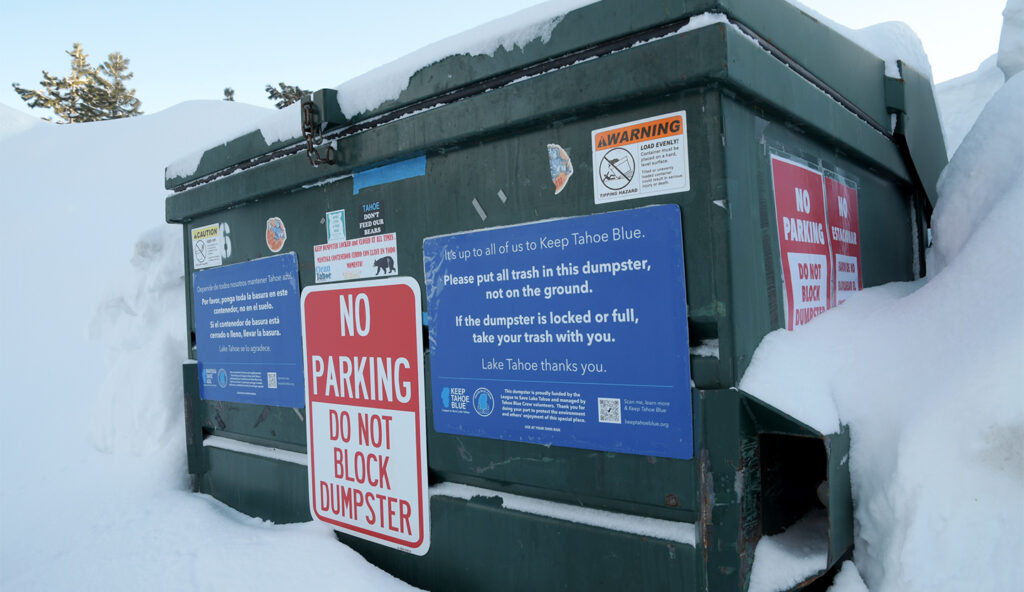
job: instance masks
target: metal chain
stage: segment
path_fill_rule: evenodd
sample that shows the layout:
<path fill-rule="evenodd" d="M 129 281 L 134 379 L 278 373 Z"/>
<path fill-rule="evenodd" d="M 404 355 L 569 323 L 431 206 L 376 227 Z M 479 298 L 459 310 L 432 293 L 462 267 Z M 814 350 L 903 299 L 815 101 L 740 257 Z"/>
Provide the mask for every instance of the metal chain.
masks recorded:
<path fill-rule="evenodd" d="M 316 122 L 314 103 L 310 102 L 303 102 L 301 106 L 301 123 L 303 136 L 305 137 L 307 147 L 306 150 L 307 156 L 312 166 L 316 167 L 321 164 L 334 164 L 334 160 L 335 152 L 332 146 L 326 146 L 326 155 L 322 156 L 316 146 L 323 141 L 322 129 Z"/>

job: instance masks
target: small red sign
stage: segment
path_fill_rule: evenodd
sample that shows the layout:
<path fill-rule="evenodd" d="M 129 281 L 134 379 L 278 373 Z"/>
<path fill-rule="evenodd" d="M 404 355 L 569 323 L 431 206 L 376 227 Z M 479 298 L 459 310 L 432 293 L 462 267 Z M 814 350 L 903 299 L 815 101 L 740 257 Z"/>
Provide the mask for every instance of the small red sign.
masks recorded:
<path fill-rule="evenodd" d="M 787 300 L 787 329 L 792 330 L 807 323 L 830 308 L 832 302 L 827 228 L 822 174 L 798 163 L 773 155 L 771 160 L 779 240 Z"/>
<path fill-rule="evenodd" d="M 825 189 L 828 207 L 829 237 L 830 247 L 833 254 L 833 275 L 835 282 L 832 304 L 834 306 L 841 304 L 855 292 L 863 288 L 861 264 L 857 190 L 836 179 L 825 177 Z"/>
<path fill-rule="evenodd" d="M 302 294 L 302 315 L 307 417 L 307 448 L 309 459 L 310 509 L 314 518 L 355 536 L 423 556 L 430 543 L 420 291 L 415 279 L 396 278 L 307 287 Z"/>

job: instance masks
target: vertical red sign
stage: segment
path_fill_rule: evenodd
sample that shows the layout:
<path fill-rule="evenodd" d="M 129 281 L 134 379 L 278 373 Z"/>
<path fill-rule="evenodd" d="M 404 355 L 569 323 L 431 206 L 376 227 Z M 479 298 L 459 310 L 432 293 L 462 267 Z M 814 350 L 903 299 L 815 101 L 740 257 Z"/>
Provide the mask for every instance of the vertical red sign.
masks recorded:
<path fill-rule="evenodd" d="M 303 356 L 305 374 L 309 468 L 310 508 L 314 518 L 355 536 L 423 556 L 430 544 L 420 292 L 419 285 L 412 278 L 395 277 L 386 279 L 307 287 L 302 293 Z"/>
<path fill-rule="evenodd" d="M 771 161 L 779 240 L 787 300 L 787 329 L 792 330 L 807 323 L 830 307 L 831 303 L 829 265 L 829 246 L 826 234 L 826 216 L 822 174 L 798 163 L 773 155 Z"/>
<path fill-rule="evenodd" d="M 857 190 L 840 181 L 825 177 L 825 189 L 827 204 L 830 248 L 833 255 L 833 270 L 835 281 L 832 303 L 833 306 L 841 304 L 855 292 L 863 288 L 860 252 Z"/>

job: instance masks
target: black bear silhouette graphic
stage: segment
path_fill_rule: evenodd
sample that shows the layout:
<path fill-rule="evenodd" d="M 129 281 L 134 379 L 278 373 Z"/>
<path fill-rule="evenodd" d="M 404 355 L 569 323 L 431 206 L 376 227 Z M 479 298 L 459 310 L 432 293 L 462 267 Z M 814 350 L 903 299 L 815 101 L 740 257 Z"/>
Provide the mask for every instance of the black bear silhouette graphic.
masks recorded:
<path fill-rule="evenodd" d="M 386 256 L 374 261 L 374 264 L 377 269 L 377 273 L 374 275 L 379 275 L 382 271 L 386 274 L 395 272 L 394 261 L 391 256 Z"/>

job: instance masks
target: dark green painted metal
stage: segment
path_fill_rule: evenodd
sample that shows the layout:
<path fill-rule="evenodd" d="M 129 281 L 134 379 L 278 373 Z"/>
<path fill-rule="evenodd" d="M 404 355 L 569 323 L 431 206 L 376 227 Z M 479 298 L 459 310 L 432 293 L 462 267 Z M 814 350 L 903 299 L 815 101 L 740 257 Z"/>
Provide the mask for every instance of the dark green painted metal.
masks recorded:
<path fill-rule="evenodd" d="M 830 566 L 839 561 L 854 546 L 854 523 L 851 478 L 849 465 L 851 444 L 851 435 L 848 427 L 844 425 L 840 433 L 825 436 L 825 440 L 828 457 L 827 477 L 828 481 L 828 505 L 830 530 L 829 535 L 829 554 L 828 559 Z"/>
<path fill-rule="evenodd" d="M 537 40 L 510 51 L 499 47 L 492 56 L 453 55 L 415 73 L 399 97 L 368 111 L 346 117 L 333 104 L 323 120 L 344 124 L 360 122 L 445 94 L 468 88 L 556 57 L 585 51 L 596 46 L 659 27 L 685 24 L 688 18 L 707 12 L 722 13 L 755 34 L 826 88 L 832 89 L 875 125 L 887 129 L 888 123 L 883 79 L 884 63 L 871 53 L 782 0 L 651 0 L 639 3 L 632 0 L 606 0 L 598 4 L 583 7 L 568 14 L 558 23 L 547 42 Z M 256 131 L 205 152 L 194 174 L 166 179 L 168 189 L 299 141 L 299 117 L 297 113 L 295 139 L 266 144 L 260 131 Z M 325 95 L 317 101 L 326 106 Z M 833 67 L 842 62 L 843 68 Z"/>
<path fill-rule="evenodd" d="M 202 443 L 204 437 L 200 421 L 197 416 L 202 404 L 200 397 L 198 371 L 198 365 L 190 362 L 182 365 L 182 379 L 184 399 L 185 437 L 187 466 L 189 475 L 197 475 L 206 472 L 205 460 Z"/>
<path fill-rule="evenodd" d="M 700 1 L 635 3 L 614 0 L 567 14 L 549 42 L 486 57 L 455 56 L 416 74 L 400 99 L 364 116 L 380 114 L 532 64 L 716 8 L 764 38 L 757 43 L 731 25 L 721 23 L 653 41 L 502 86 L 346 136 L 338 124 L 336 164 L 311 167 L 304 153 L 282 154 L 232 176 L 195 178 L 276 149 L 245 138 L 207 153 L 197 175 L 168 185 L 196 182 L 166 200 L 166 218 L 189 229 L 217 222 L 230 228 L 231 264 L 270 255 L 263 236 L 267 218 L 280 216 L 289 231 L 285 250 L 298 254 L 300 286 L 314 284 L 312 246 L 326 242 L 324 212 L 345 208 L 349 237 L 358 235 L 358 210 L 365 204 L 380 202 L 386 232 L 397 232 L 399 273 L 423 283 L 422 240 L 435 235 L 664 203 L 679 204 L 682 218 L 691 345 L 717 338 L 719 357 L 691 357 L 696 455 L 691 461 L 552 447 L 435 433 L 427 412 L 430 482 L 454 482 L 590 508 L 665 520 L 697 523 L 696 548 L 511 511 L 490 500 L 433 496 L 432 549 L 423 559 L 348 537 L 344 540 L 379 565 L 417 585 L 433 589 L 499 589 L 503 586 L 568 589 L 744 590 L 758 539 L 783 529 L 807 510 L 828 511 L 830 562 L 848 553 L 853 541 L 848 467 L 849 433 L 823 435 L 735 388 L 763 335 L 784 325 L 785 309 L 770 164 L 772 153 L 804 161 L 858 185 L 864 284 L 913 279 L 923 270 L 919 207 L 926 199 L 918 166 L 907 166 L 910 140 L 900 143 L 926 95 L 908 93 L 895 139 L 887 132 L 886 109 L 895 109 L 892 83 L 883 80 L 881 64 L 783 2 Z M 593 204 L 590 130 L 680 110 L 687 111 L 691 189 L 687 192 L 606 205 Z M 199 488 L 243 511 L 277 521 L 308 520 L 305 467 L 209 446 L 192 446 L 189 459 Z M 305 451 L 304 410 L 197 400 L 198 378 L 184 370 L 192 442 L 198 433 L 299 452 Z M 425 153 L 426 175 L 353 191 L 352 172 Z M 559 143 L 571 156 L 576 173 L 559 196 L 553 196 L 546 144 Z M 312 97 L 324 121 L 337 121 L 329 91 Z M 193 327 L 190 249 L 186 249 L 188 327 Z M 827 509 L 816 499 L 819 482 L 828 481 Z M 475 198 L 487 215 L 482 220 L 471 203 Z M 926 137 L 926 118 L 914 138 Z M 430 360 L 425 351 L 428 398 Z"/>
<path fill-rule="evenodd" d="M 723 12 L 754 31 L 762 38 L 785 54 L 798 67 L 805 69 L 814 77 L 851 103 L 876 124 L 885 125 L 887 121 L 883 87 L 884 62 L 870 52 L 803 12 L 791 3 L 759 0 L 721 0 Z"/>
<path fill-rule="evenodd" d="M 431 513 L 433 518 L 432 545 L 427 555 L 421 559 L 346 535 L 339 535 L 339 539 L 359 552 L 370 561 L 411 584 L 430 590 L 516 592 L 526 590 L 689 590 L 694 580 L 695 549 L 689 545 L 504 509 L 495 498 L 475 498 L 467 500 L 434 494 L 431 498 Z"/>
<path fill-rule="evenodd" d="M 946 163 L 946 148 L 941 128 L 936 104 L 933 98 L 931 81 L 901 61 L 900 67 L 904 100 L 907 108 L 898 114 L 897 135 L 905 146 L 908 156 L 907 160 L 912 163 L 916 179 L 927 197 L 928 213 L 936 206 L 938 199 L 937 185 L 939 176 Z"/>
<path fill-rule="evenodd" d="M 307 466 L 214 447 L 204 447 L 208 470 L 197 478 L 201 491 L 244 513 L 280 523 L 306 522 L 310 520 L 308 504 L 297 504 L 295 500 L 307 499 Z"/>
<path fill-rule="evenodd" d="M 887 110 L 892 113 L 906 112 L 906 99 L 903 86 L 903 80 L 899 78 L 894 78 L 886 76 L 884 85 L 886 105 Z"/>
<path fill-rule="evenodd" d="M 348 121 L 341 110 L 338 100 L 337 91 L 333 89 L 322 89 L 313 92 L 308 100 L 314 103 L 315 107 L 315 111 L 323 119 L 320 123 L 338 125 L 348 123 Z"/>

